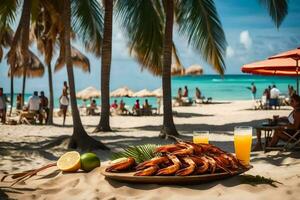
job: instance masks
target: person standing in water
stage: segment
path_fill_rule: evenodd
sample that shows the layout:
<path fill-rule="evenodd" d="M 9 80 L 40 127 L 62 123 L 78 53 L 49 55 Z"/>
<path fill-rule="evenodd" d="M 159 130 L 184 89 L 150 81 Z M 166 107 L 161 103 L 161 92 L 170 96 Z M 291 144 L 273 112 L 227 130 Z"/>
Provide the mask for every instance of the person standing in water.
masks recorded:
<path fill-rule="evenodd" d="M 62 94 L 59 99 L 60 105 L 60 109 L 63 114 L 63 127 L 65 124 L 66 115 L 68 108 L 69 103 L 68 92 L 68 86 L 66 81 L 64 81 L 63 87 Z"/>
<path fill-rule="evenodd" d="M 246 87 L 250 90 L 251 90 L 253 100 L 257 99 L 256 98 L 256 95 L 257 89 L 253 81 L 251 84 L 251 87 Z"/>

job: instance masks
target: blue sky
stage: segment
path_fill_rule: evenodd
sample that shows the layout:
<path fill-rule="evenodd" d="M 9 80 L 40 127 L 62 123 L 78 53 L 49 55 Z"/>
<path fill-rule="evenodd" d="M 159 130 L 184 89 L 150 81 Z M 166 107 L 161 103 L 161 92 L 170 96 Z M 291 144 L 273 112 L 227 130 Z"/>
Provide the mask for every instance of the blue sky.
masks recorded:
<path fill-rule="evenodd" d="M 226 74 L 240 74 L 240 68 L 243 64 L 252 62 L 263 59 L 271 55 L 300 46 L 300 5 L 298 0 L 289 0 L 289 13 L 279 29 L 275 27 L 268 14 L 266 8 L 259 4 L 259 0 L 214 0 L 225 32 L 228 45 L 226 59 Z M 152 76 L 149 72 L 145 71 L 141 72 L 139 65 L 129 56 L 128 52 L 126 36 L 115 22 L 113 29 L 113 47 L 111 79 L 111 89 L 115 89 L 122 86 L 126 85 L 136 90 L 145 88 L 154 89 L 160 87 L 161 83 L 160 78 Z M 201 59 L 201 55 L 187 45 L 186 39 L 176 34 L 177 29 L 175 25 L 174 30 L 174 40 L 183 65 L 186 67 L 193 64 L 200 64 L 204 69 L 204 74 L 215 74 L 211 67 Z M 91 74 L 84 74 L 77 69 L 75 70 L 76 88 L 77 91 L 91 85 L 100 88 L 100 60 L 89 54 L 85 54 L 89 57 L 91 64 Z M 27 81 L 27 91 L 40 90 L 48 91 L 47 72 L 43 78 L 32 79 Z M 0 64 L 0 87 L 4 87 L 5 91 L 9 91 L 9 80 L 7 77 L 7 72 L 8 68 L 5 61 Z M 67 80 L 65 68 L 54 75 L 54 87 L 56 91 L 61 91 L 62 81 Z M 16 91 L 21 91 L 21 79 L 16 79 Z M 83 49 L 80 43 L 76 43 L 75 46 L 83 51 Z"/>

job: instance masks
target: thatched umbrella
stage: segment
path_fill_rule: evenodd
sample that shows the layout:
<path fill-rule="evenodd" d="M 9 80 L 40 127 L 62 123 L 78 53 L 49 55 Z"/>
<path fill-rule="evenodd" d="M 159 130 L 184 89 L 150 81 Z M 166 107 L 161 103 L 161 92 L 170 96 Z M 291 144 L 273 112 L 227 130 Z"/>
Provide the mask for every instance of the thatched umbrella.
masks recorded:
<path fill-rule="evenodd" d="M 141 90 L 133 94 L 133 97 L 155 97 L 155 94 L 154 94 L 150 91 L 146 89 L 142 89 L 144 90 Z"/>
<path fill-rule="evenodd" d="M 26 77 L 33 78 L 38 77 L 42 77 L 44 74 L 45 68 L 43 64 L 39 59 L 33 52 L 29 50 L 29 59 L 28 66 L 26 66 Z M 18 63 L 18 60 L 17 62 L 14 71 L 14 77 L 22 77 L 24 72 L 24 69 L 22 63 Z M 11 73 L 11 68 L 8 73 L 9 78 Z"/>
<path fill-rule="evenodd" d="M 159 88 L 157 89 L 153 91 L 152 90 L 152 94 L 153 94 L 157 97 L 159 98 L 163 96 L 162 88 Z"/>
<path fill-rule="evenodd" d="M 124 87 L 117 89 L 109 94 L 111 95 L 109 96 L 114 97 L 132 97 L 134 93 L 134 92 L 127 87 Z"/>
<path fill-rule="evenodd" d="M 23 62 L 22 64 L 22 59 L 19 59 L 12 62 L 16 64 L 14 66 L 10 66 L 10 68 L 8 72 L 8 76 L 10 77 L 11 77 L 11 87 L 13 88 L 13 77 L 23 77 L 22 101 L 22 105 L 23 105 L 24 99 L 25 90 L 26 80 L 27 77 L 32 78 L 38 77 L 42 77 L 44 74 L 45 68 L 43 64 L 39 59 L 32 51 L 28 50 L 28 54 L 29 56 L 28 61 L 28 65 L 24 66 Z M 20 51 L 16 51 L 16 54 L 15 59 L 20 58 L 22 57 L 20 53 Z M 11 72 L 13 71 L 12 76 L 12 78 L 11 76 Z M 13 92 L 11 92 L 12 94 L 13 96 Z M 6 56 L 9 57 L 9 55 Z"/>
<path fill-rule="evenodd" d="M 199 75 L 203 74 L 203 68 L 199 65 L 193 64 L 195 65 L 192 65 L 189 67 L 185 69 L 185 75 Z"/>
<path fill-rule="evenodd" d="M 92 98 L 99 98 L 101 96 L 101 92 L 95 88 L 91 86 L 89 87 L 88 87 L 83 90 L 82 90 L 76 94 L 76 98 L 82 99 L 84 100 Z"/>
<path fill-rule="evenodd" d="M 85 72 L 90 72 L 90 64 L 89 60 L 84 54 L 74 47 L 72 45 L 71 52 L 71 56 L 73 65 L 79 67 Z M 56 62 L 54 71 L 56 72 L 62 69 L 65 64 L 65 60 L 63 56 L 60 56 L 57 60 Z"/>
<path fill-rule="evenodd" d="M 173 64 L 172 63 L 171 70 L 171 75 L 174 76 L 179 76 L 184 75 L 185 71 L 185 70 L 181 65 Z"/>
<path fill-rule="evenodd" d="M 10 45 L 12 41 L 13 36 L 13 32 L 11 28 L 9 27 L 1 27 L 0 34 L 0 62 L 2 61 L 3 53 L 3 49 L 1 48 L 5 47 L 5 48 L 10 46 Z"/>

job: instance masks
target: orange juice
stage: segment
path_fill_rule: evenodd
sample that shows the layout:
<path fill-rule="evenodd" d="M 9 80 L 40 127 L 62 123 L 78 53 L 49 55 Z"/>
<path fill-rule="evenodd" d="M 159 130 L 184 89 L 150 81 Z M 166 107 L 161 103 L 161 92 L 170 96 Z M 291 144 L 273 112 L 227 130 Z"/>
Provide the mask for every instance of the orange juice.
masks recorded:
<path fill-rule="evenodd" d="M 209 140 L 208 136 L 206 136 L 194 135 L 193 138 L 193 143 L 198 144 L 200 143 L 209 144 Z"/>
<path fill-rule="evenodd" d="M 238 160 L 240 160 L 242 164 L 247 165 L 249 165 L 250 160 L 250 156 L 252 140 L 252 134 L 243 134 L 235 133 L 234 138 L 235 153 Z"/>

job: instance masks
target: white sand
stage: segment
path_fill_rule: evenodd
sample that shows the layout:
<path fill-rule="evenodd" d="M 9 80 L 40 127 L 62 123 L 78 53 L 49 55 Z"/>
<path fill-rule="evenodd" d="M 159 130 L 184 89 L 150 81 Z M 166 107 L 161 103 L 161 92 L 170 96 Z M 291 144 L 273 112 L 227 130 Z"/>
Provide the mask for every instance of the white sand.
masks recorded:
<path fill-rule="evenodd" d="M 138 184 L 128 184 L 105 180 L 100 173 L 100 167 L 89 173 L 63 174 L 58 172 L 55 167 L 41 173 L 35 177 L 17 185 L 13 188 L 9 188 L 9 182 L 0 183 L 0 199 L 12 198 L 17 199 L 118 199 L 239 199 L 294 199 L 299 199 L 300 193 L 300 156 L 298 152 L 292 153 L 272 152 L 268 153 L 254 152 L 251 157 L 251 164 L 255 167 L 246 173 L 270 177 L 282 183 L 276 188 L 266 184 L 254 186 L 247 184 L 242 184 L 240 177 L 198 185 L 186 186 L 165 186 L 152 184 L 148 185 Z M 255 126 L 274 115 L 287 116 L 292 109 L 286 107 L 276 111 L 251 111 L 252 101 L 235 101 L 216 104 L 173 108 L 177 112 L 174 119 L 178 129 L 184 139 L 191 140 L 192 130 L 210 130 L 212 143 L 228 151 L 233 152 L 232 132 L 234 126 L 245 125 Z M 34 126 L 20 125 L 14 126 L 0 125 L 0 174 L 24 171 L 32 168 L 36 168 L 55 161 L 62 154 L 67 151 L 65 142 L 55 146 L 51 144 L 59 137 L 71 135 L 72 131 L 71 125 L 65 128 L 57 126 Z M 158 135 L 162 121 L 162 116 L 145 117 L 115 116 L 111 118 L 111 125 L 115 131 L 111 133 L 105 133 L 89 134 L 103 142 L 114 151 L 126 146 L 149 143 L 164 144 L 173 141 L 158 139 Z M 83 124 L 88 132 L 92 132 L 99 120 L 99 117 L 82 117 Z M 110 157 L 111 152 L 99 151 L 96 152 L 103 162 L 102 167 L 106 164 Z M 62 124 L 62 118 L 55 118 L 55 123 Z M 68 117 L 67 126 L 73 121 Z"/>

